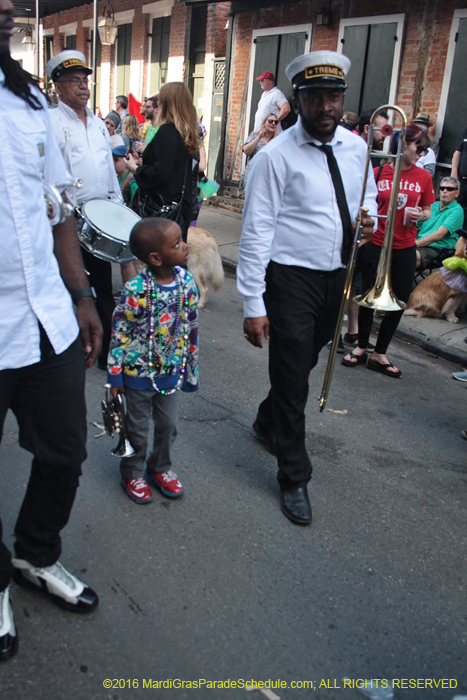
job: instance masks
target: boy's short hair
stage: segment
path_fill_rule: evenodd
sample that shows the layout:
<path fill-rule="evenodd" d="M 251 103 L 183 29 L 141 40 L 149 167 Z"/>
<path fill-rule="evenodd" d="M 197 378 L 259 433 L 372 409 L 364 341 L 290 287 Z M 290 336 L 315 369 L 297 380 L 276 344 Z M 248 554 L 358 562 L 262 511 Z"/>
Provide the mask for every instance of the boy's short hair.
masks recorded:
<path fill-rule="evenodd" d="M 169 219 L 161 218 L 146 218 L 136 223 L 131 232 L 129 242 L 130 249 L 133 255 L 146 264 L 148 263 L 148 257 L 151 252 L 161 252 L 165 240 L 166 232 L 175 222 Z"/>

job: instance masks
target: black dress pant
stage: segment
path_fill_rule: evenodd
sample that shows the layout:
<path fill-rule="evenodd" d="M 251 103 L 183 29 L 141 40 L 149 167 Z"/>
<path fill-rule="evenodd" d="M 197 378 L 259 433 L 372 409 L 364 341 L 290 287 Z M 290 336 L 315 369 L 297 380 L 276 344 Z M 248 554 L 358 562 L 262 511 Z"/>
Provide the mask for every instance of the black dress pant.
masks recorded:
<path fill-rule="evenodd" d="M 107 358 L 109 349 L 112 327 L 112 317 L 115 306 L 112 290 L 112 270 L 111 263 L 100 259 L 96 257 L 81 247 L 84 266 L 89 275 L 90 284 L 94 289 L 96 293 L 96 308 L 103 327 L 103 336 L 101 352 L 98 358 L 98 363 L 107 365 Z"/>
<path fill-rule="evenodd" d="M 312 467 L 305 446 L 305 410 L 308 394 L 309 373 L 318 361 L 319 352 L 333 334 L 344 285 L 345 269 L 340 269 L 330 272 L 320 272 L 296 266 L 287 266 L 270 261 L 266 274 L 266 291 L 264 297 L 270 325 L 269 358 L 269 372 L 271 387 L 269 394 L 259 407 L 257 421 L 264 429 L 273 431 L 277 440 L 278 480 L 282 491 L 306 485 L 311 477 Z"/>
<path fill-rule="evenodd" d="M 73 504 L 81 473 L 81 465 L 86 457 L 86 411 L 84 393 L 84 351 L 80 337 L 63 353 L 55 355 L 43 330 L 41 336 L 41 360 L 37 363 L 23 368 L 0 371 L 0 438 L 8 407 L 13 410 L 19 425 L 19 444 L 34 455 L 29 481 L 26 492 L 15 527 L 15 550 L 17 557 L 26 560 L 35 566 L 49 566 L 56 562 L 61 552 L 60 532 L 67 524 Z M 2 540 L 2 527 L 0 519 L 0 591 L 4 590 L 10 582 L 12 570 L 10 552 Z M 1 459 L 5 463 L 7 456 L 5 451 Z"/>
<path fill-rule="evenodd" d="M 416 263 L 416 245 L 409 248 L 392 250 L 391 267 L 391 284 L 394 294 L 400 301 L 407 302 L 412 290 Z M 365 292 L 374 284 L 381 251 L 381 247 L 369 242 L 360 252 L 360 267 L 362 275 L 362 288 Z M 403 310 L 386 312 L 381 322 L 375 349 L 376 353 L 385 354 L 402 316 Z M 370 336 L 373 320 L 374 310 L 360 306 L 358 318 L 359 337 L 357 345 L 361 348 L 366 349 Z"/>
<path fill-rule="evenodd" d="M 464 217 L 463 228 L 465 229 L 467 225 L 467 181 L 463 178 L 459 176 L 460 186 L 460 194 L 458 198 L 457 197 L 457 202 L 461 205 L 464 211 Z"/>

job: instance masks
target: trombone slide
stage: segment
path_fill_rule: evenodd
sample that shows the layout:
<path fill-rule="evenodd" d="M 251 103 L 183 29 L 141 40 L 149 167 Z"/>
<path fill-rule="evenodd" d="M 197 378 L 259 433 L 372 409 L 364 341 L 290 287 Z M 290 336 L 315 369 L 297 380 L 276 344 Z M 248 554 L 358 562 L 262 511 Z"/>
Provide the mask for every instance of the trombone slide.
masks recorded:
<path fill-rule="evenodd" d="M 332 378 L 339 341 L 341 333 L 343 320 L 347 303 L 349 298 L 357 257 L 358 249 L 363 233 L 363 222 L 368 213 L 368 208 L 361 206 L 359 212 L 355 234 L 347 267 L 343 293 L 335 328 L 334 335 L 322 388 L 321 394 L 319 398 L 320 412 L 324 410 L 326 405 L 328 393 Z"/>

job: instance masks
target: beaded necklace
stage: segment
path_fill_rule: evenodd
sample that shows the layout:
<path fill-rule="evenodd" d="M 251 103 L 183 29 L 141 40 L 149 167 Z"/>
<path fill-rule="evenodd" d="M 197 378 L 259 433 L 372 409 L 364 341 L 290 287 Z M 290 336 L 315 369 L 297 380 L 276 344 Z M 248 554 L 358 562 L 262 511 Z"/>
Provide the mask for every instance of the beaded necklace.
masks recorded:
<path fill-rule="evenodd" d="M 122 192 L 130 180 L 132 176 L 132 172 L 128 173 L 128 174 L 120 185 L 120 188 Z"/>
<path fill-rule="evenodd" d="M 146 297 L 149 333 L 148 346 L 148 363 L 149 377 L 155 390 L 162 395 L 170 395 L 176 392 L 182 385 L 186 371 L 189 338 L 188 331 L 188 284 L 182 287 L 182 279 L 179 270 L 174 267 L 172 268 L 178 291 L 178 300 L 173 333 L 169 336 L 164 348 L 160 321 L 158 288 L 156 279 L 152 271 L 148 267 L 147 274 Z M 155 375 L 173 375 L 177 366 L 175 351 L 175 346 L 180 323 L 181 325 L 181 335 L 183 339 L 183 345 L 179 371 L 180 375 L 176 385 L 170 389 L 158 389 L 154 379 Z M 158 353 L 156 345 L 156 332 L 157 336 Z"/>

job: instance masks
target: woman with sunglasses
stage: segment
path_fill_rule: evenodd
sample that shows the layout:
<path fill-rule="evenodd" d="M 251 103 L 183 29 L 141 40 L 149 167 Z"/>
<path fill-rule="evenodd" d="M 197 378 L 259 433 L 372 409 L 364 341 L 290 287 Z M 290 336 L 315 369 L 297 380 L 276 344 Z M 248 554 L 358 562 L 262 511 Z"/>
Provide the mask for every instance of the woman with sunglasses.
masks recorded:
<path fill-rule="evenodd" d="M 417 235 L 416 222 L 429 220 L 431 213 L 431 205 L 435 200 L 431 176 L 429 172 L 415 167 L 420 155 L 431 144 L 428 136 L 417 124 L 409 124 L 407 129 L 401 168 L 401 173 L 395 221 L 391 268 L 391 282 L 394 293 L 400 301 L 407 302 L 412 289 L 416 262 L 416 249 L 415 240 Z M 367 348 L 373 321 L 373 310 L 360 306 L 358 320 L 359 335 L 357 348 L 343 357 L 342 364 L 348 367 L 366 363 L 368 369 L 396 378 L 401 376 L 401 371 L 390 362 L 386 355 L 387 349 L 400 321 L 403 310 L 386 312 L 382 320 L 375 348 L 368 359 Z M 385 219 L 379 218 L 377 228 L 370 242 L 361 249 L 360 256 L 362 279 L 362 287 L 365 291 L 374 284 L 378 263 L 385 234 Z M 375 175 L 378 179 L 378 214 L 387 216 L 394 175 L 394 163 L 392 159 L 379 173 L 379 168 L 375 168 Z M 396 153 L 397 143 L 392 143 L 392 152 Z"/>
<path fill-rule="evenodd" d="M 239 187 L 239 197 L 244 197 L 246 186 L 249 165 L 253 157 L 269 142 L 278 135 L 277 130 L 278 120 L 275 114 L 269 113 L 263 118 L 260 130 L 257 132 L 254 131 L 249 135 L 242 148 L 247 158 L 245 167 L 240 178 Z"/>

